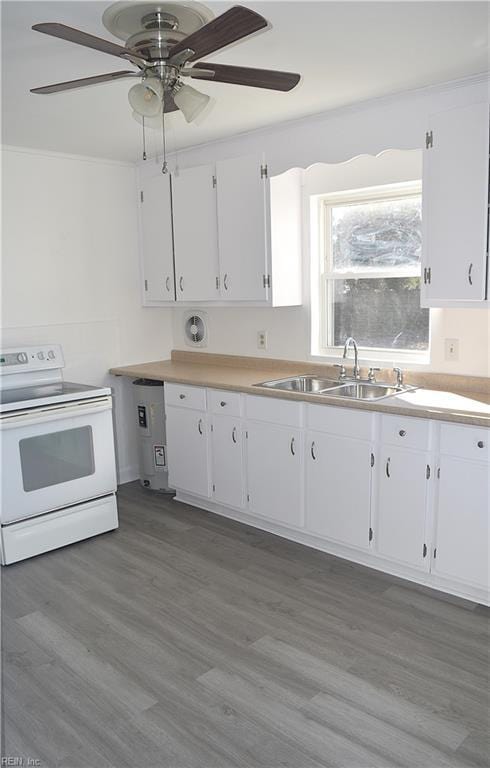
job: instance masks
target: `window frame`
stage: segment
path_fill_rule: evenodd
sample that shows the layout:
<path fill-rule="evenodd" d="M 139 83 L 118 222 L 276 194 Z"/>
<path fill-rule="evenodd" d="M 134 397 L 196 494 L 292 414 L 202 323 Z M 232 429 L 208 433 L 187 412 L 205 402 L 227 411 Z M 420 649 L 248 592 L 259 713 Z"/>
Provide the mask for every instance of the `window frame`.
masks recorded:
<path fill-rule="evenodd" d="M 331 211 L 334 206 L 364 203 L 370 203 L 422 196 L 422 180 L 379 185 L 318 196 L 319 249 L 318 302 L 320 326 L 318 330 L 318 350 L 316 354 L 320 356 L 339 357 L 343 347 L 333 345 L 334 321 L 333 281 L 338 280 L 371 278 L 422 277 L 422 265 L 373 270 L 364 272 L 345 270 L 333 270 L 333 256 L 331 246 Z M 429 315 L 429 342 L 426 350 L 415 350 L 369 347 L 359 347 L 363 358 L 372 361 L 385 362 L 389 361 L 412 362 L 424 364 L 430 362 L 431 326 L 431 318 Z"/>

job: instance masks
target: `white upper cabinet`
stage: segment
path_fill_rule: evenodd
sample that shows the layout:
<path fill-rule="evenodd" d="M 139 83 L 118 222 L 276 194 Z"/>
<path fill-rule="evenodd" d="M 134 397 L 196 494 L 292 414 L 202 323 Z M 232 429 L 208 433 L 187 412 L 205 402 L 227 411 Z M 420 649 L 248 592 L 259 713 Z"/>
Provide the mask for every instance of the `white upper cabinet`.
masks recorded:
<path fill-rule="evenodd" d="M 221 298 L 225 301 L 241 301 L 265 303 L 272 306 L 301 305 L 302 297 L 301 272 L 301 193 L 302 171 L 295 169 L 269 180 L 268 166 L 259 155 L 251 155 L 217 162 L 216 166 L 218 211 L 219 252 L 221 281 Z"/>
<path fill-rule="evenodd" d="M 172 197 L 169 178 L 159 173 L 141 181 L 141 266 L 144 291 L 144 305 L 148 306 L 178 302 L 194 303 L 199 302 L 226 304 L 244 303 L 269 306 L 299 305 L 302 301 L 301 266 L 301 170 L 294 169 L 272 179 L 268 178 L 267 165 L 257 156 L 246 156 L 201 166 L 183 169 L 172 176 Z"/>
<path fill-rule="evenodd" d="M 149 306 L 175 300 L 174 267 L 171 207 L 170 175 L 159 174 L 144 180 L 140 187 L 140 239 L 143 304 Z"/>
<path fill-rule="evenodd" d="M 216 192 L 216 180 L 214 166 L 208 165 L 181 170 L 172 177 L 174 240 L 176 271 L 176 292 L 178 301 L 209 301 L 219 298 L 219 279 Z"/>
<path fill-rule="evenodd" d="M 485 102 L 448 110 L 431 116 L 427 130 L 423 177 L 423 253 L 422 257 L 423 277 L 422 307 L 476 306 L 487 299 L 489 160 L 489 104 Z"/>
<path fill-rule="evenodd" d="M 222 294 L 223 298 L 242 301 L 266 301 L 269 297 L 269 288 L 268 255 L 270 247 L 269 218 L 269 185 L 264 164 L 258 156 L 245 156 L 218 162 L 216 166 L 217 184 L 219 246 Z"/>

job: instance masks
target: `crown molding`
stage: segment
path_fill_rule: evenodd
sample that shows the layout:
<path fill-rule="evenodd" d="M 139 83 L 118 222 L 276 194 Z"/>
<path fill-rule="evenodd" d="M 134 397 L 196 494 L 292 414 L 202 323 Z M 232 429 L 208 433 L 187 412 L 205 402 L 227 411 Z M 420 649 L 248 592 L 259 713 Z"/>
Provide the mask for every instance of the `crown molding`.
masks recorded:
<path fill-rule="evenodd" d="M 13 152 L 55 159 L 71 160 L 79 162 L 92 163 L 100 165 L 107 165 L 119 167 L 134 168 L 136 164 L 130 161 L 116 160 L 108 158 L 82 155 L 68 153 L 58 152 L 54 150 L 49 150 L 23 146 L 19 145 L 3 144 L 0 146 L 1 152 Z"/>

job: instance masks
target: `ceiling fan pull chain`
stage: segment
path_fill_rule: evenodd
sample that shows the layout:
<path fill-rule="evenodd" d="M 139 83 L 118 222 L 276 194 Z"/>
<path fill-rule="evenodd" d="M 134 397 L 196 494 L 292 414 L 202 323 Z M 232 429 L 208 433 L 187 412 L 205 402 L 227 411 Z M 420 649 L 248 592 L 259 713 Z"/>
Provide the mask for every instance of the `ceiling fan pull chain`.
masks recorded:
<path fill-rule="evenodd" d="M 162 128 L 163 150 L 163 157 L 162 174 L 168 174 L 168 167 L 166 159 L 166 147 L 165 124 L 165 105 L 162 99 Z"/>
<path fill-rule="evenodd" d="M 142 124 L 143 144 L 143 160 L 145 161 L 147 160 L 146 145 L 145 123 L 145 118 L 146 117 L 142 116 Z"/>

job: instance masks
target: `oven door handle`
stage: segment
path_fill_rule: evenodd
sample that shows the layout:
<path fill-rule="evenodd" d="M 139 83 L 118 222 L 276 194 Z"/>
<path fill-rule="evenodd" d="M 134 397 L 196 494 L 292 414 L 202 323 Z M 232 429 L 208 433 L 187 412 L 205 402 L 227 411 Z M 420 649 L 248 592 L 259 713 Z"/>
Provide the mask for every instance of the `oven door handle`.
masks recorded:
<path fill-rule="evenodd" d="M 57 404 L 59 405 L 40 409 L 34 413 L 26 411 L 20 413 L 9 415 L 4 415 L 0 420 L 0 430 L 12 429 L 57 421 L 64 418 L 68 418 L 80 416 L 95 415 L 111 409 L 113 404 L 110 396 L 95 402 L 94 401 L 82 404 Z"/>

